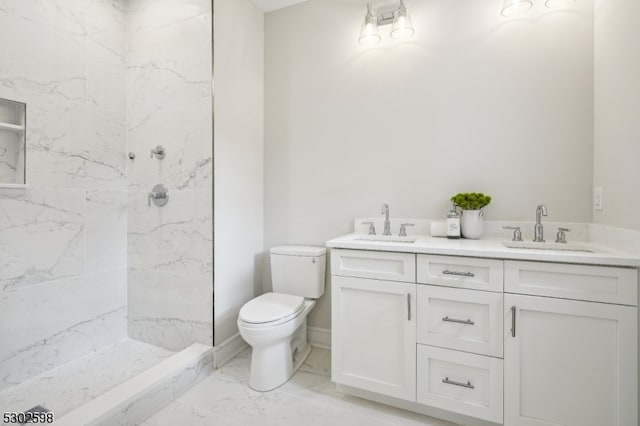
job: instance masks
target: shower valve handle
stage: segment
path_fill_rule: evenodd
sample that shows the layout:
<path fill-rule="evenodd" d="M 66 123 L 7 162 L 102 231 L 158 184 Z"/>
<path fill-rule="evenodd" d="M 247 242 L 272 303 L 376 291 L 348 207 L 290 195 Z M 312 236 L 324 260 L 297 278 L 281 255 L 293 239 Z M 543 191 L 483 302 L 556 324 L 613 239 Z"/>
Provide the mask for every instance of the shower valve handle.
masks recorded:
<path fill-rule="evenodd" d="M 148 193 L 148 206 L 151 206 L 152 201 L 156 206 L 161 207 L 165 206 L 167 204 L 169 195 L 168 196 L 168 191 L 164 185 L 160 184 L 153 187 L 151 192 Z"/>

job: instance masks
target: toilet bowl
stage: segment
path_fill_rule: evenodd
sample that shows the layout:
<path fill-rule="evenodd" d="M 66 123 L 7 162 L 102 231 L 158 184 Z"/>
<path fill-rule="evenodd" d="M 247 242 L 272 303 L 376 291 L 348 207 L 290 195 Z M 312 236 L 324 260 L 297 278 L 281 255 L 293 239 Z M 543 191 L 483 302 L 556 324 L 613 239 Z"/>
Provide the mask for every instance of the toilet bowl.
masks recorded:
<path fill-rule="evenodd" d="M 311 350 L 306 337 L 306 317 L 315 304 L 314 300 L 302 300 L 302 309 L 293 316 L 289 315 L 286 319 L 275 318 L 271 321 L 263 323 L 256 323 L 245 320 L 243 312 L 239 315 L 238 326 L 240 334 L 243 338 L 252 348 L 250 383 L 251 388 L 258 391 L 267 391 L 275 389 L 286 382 L 300 366 Z M 275 293 L 267 293 L 251 301 L 253 302 L 262 302 L 265 296 L 276 295 Z"/>
<path fill-rule="evenodd" d="M 311 350 L 307 337 L 307 316 L 316 303 L 315 299 L 324 293 L 325 249 L 316 247 L 282 246 L 271 249 L 272 280 L 274 292 L 266 293 L 247 302 L 240 310 L 237 322 L 240 335 L 252 348 L 250 379 L 249 386 L 258 391 L 269 391 L 281 386 L 290 378 L 304 361 Z"/>

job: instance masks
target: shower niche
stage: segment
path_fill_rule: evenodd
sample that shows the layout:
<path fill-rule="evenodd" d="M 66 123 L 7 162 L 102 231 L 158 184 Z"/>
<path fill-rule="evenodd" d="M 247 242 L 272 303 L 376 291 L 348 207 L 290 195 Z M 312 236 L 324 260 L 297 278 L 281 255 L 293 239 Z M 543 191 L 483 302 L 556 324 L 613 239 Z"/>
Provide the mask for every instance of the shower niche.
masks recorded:
<path fill-rule="evenodd" d="M 26 104 L 11 100 L 0 98 L 0 187 L 24 187 L 26 183 Z"/>

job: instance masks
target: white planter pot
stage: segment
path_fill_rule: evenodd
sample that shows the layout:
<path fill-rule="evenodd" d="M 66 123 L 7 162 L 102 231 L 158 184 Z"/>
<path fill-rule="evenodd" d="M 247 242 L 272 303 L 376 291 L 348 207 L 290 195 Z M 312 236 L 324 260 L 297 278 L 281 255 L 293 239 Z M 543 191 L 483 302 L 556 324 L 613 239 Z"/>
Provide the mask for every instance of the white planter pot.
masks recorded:
<path fill-rule="evenodd" d="M 461 232 L 463 237 L 469 239 L 478 239 L 482 237 L 483 233 L 483 212 L 480 210 L 463 210 L 461 217 Z"/>

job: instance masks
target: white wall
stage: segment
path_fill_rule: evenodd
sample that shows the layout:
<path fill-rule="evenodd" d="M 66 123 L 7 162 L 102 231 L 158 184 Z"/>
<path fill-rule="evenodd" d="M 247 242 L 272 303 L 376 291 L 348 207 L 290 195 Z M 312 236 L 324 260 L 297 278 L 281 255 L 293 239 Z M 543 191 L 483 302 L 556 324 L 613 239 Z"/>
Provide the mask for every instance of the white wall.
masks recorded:
<path fill-rule="evenodd" d="M 216 0 L 214 4 L 215 9 L 214 42 L 215 55 L 214 72 L 215 90 L 214 101 L 215 119 L 214 142 L 214 207 L 215 213 L 214 236 L 215 263 L 214 268 L 215 304 L 215 345 L 219 344 L 237 333 L 236 322 L 239 308 L 261 290 L 261 270 L 263 243 L 263 56 L 264 25 L 263 15 L 250 0 Z"/>
<path fill-rule="evenodd" d="M 212 345 L 213 341 L 212 117 L 211 38 L 212 13 L 210 0 L 192 0 L 188 2 L 131 0 L 127 4 L 127 132 L 128 150 L 136 153 L 136 159 L 129 162 L 128 267 L 128 333 L 130 337 L 172 350 L 179 350 L 195 342 Z M 165 184 L 169 192 L 169 200 L 165 207 L 148 206 L 147 195 L 157 183 Z M 161 160 L 150 157 L 150 152 L 157 144 L 166 147 L 166 157 Z"/>
<path fill-rule="evenodd" d="M 636 0 L 596 0 L 595 13 L 594 62 L 595 106 L 594 147 L 594 187 L 603 187 L 603 211 L 594 211 L 594 222 L 605 225 L 640 230 L 640 121 L 640 3 Z"/>
<path fill-rule="evenodd" d="M 125 69 L 124 2 L 120 0 L 81 2 L 53 0 L 44 2 L 3 1 L 0 11 L 0 97 L 27 103 L 27 189 L 0 189 L 0 390 L 18 383 L 126 337 L 126 210 Z"/>
<path fill-rule="evenodd" d="M 382 29 L 383 41 L 377 48 L 362 48 L 356 41 L 365 12 L 364 1 L 314 0 L 265 15 L 265 248 L 286 242 L 322 245 L 329 239 L 351 231 L 353 217 L 377 215 L 383 202 L 389 203 L 393 217 L 445 218 L 450 196 L 459 191 L 483 191 L 495 197 L 486 218 L 508 220 L 533 220 L 537 203 L 547 203 L 550 221 L 590 222 L 593 152 L 593 9 L 587 2 L 576 2 L 583 9 L 570 12 L 545 12 L 541 3 L 527 19 L 507 20 L 499 15 L 500 2 L 491 0 L 443 0 L 407 2 L 417 33 L 409 42 L 393 42 L 388 36 L 388 26 Z M 330 328 L 329 299 L 327 294 L 310 316 L 310 326 Z"/>

